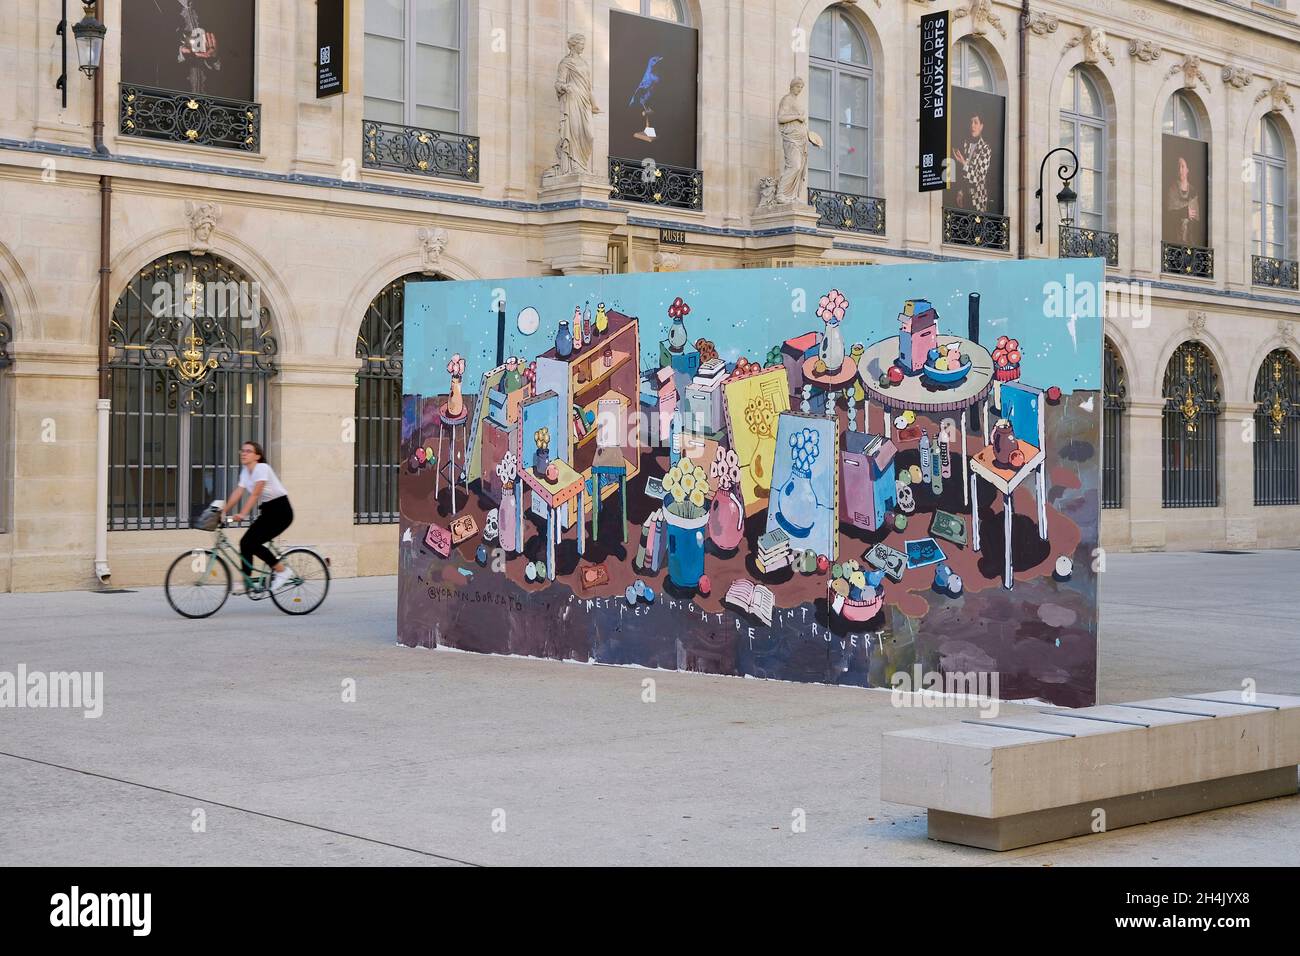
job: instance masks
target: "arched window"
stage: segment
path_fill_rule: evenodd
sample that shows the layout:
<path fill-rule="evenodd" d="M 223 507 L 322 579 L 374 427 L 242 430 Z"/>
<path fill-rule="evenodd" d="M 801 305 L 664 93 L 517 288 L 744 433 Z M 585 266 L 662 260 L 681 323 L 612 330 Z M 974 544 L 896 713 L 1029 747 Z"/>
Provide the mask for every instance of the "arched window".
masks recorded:
<path fill-rule="evenodd" d="M 465 103 L 464 60 L 465 0 L 367 0 L 365 7 L 365 86 L 364 111 L 366 120 L 448 132 L 462 132 Z"/>
<path fill-rule="evenodd" d="M 1267 356 L 1258 373 L 1255 386 L 1254 495 L 1254 505 L 1300 505 L 1300 365 L 1287 349 L 1276 349 Z"/>
<path fill-rule="evenodd" d="M 689 15 L 685 5 L 681 0 L 640 0 L 640 15 L 658 18 L 685 25 L 690 25 Z"/>
<path fill-rule="evenodd" d="M 402 415 L 403 331 L 404 290 L 407 283 L 432 280 L 422 273 L 412 273 L 394 281 L 372 300 L 361 323 L 356 342 L 356 356 L 360 361 L 356 382 L 354 431 L 354 524 L 396 523 L 398 517 L 398 471 L 400 459 L 400 430 Z"/>
<path fill-rule="evenodd" d="M 267 444 L 268 383 L 276 371 L 274 359 L 277 352 L 269 310 L 261 305 L 260 284 L 217 256 L 176 253 L 154 261 L 134 276 L 115 305 L 109 328 L 111 417 L 109 485 L 109 526 L 111 530 L 186 528 L 210 501 L 227 496 L 237 482 L 239 444 L 247 439 Z"/>
<path fill-rule="evenodd" d="M 1197 112 L 1191 100 L 1183 91 L 1179 90 L 1172 95 L 1166 105 L 1162 125 L 1162 131 L 1167 134 L 1181 136 L 1193 139 L 1202 139 Z"/>
<path fill-rule="evenodd" d="M 968 37 L 962 37 L 955 46 L 952 55 L 952 84 L 965 88 L 981 92 L 998 93 L 996 78 L 990 63 L 975 41 Z"/>
<path fill-rule="evenodd" d="M 10 351 L 12 339 L 12 327 L 7 320 L 5 298 L 0 289 L 0 535 L 8 530 L 12 486 L 10 477 L 9 438 L 9 424 L 12 411 L 12 401 L 6 371 L 13 365 Z"/>
<path fill-rule="evenodd" d="M 809 127 L 822 139 L 823 147 L 809 146 L 809 187 L 863 196 L 871 196 L 871 132 L 872 68 L 869 47 L 865 36 L 840 6 L 831 6 L 820 15 L 813 29 L 809 65 Z"/>
<path fill-rule="evenodd" d="M 1123 422 L 1126 405 L 1126 388 L 1125 373 L 1117 350 L 1109 338 L 1104 338 L 1104 381 L 1102 439 L 1103 443 L 1102 466 L 1102 508 L 1121 508 L 1123 504 L 1122 488 L 1123 468 Z"/>
<path fill-rule="evenodd" d="M 1254 179 L 1252 197 L 1254 255 L 1284 260 L 1287 252 L 1287 161 L 1283 137 L 1276 120 L 1266 114 L 1260 120 L 1254 156 Z"/>
<path fill-rule="evenodd" d="M 1085 229 L 1103 230 L 1106 226 L 1107 198 L 1106 182 L 1108 138 L 1105 103 L 1096 84 L 1083 68 L 1076 65 L 1062 87 L 1059 103 L 1060 136 L 1059 144 L 1071 148 L 1079 159 L 1079 169 L 1073 186 L 1078 195 L 1076 224 Z"/>
<path fill-rule="evenodd" d="M 1218 502 L 1217 457 L 1217 424 L 1220 411 L 1219 378 L 1214 360 L 1205 345 L 1189 341 L 1179 345 L 1167 366 L 1163 386 L 1164 408 L 1162 426 L 1163 467 L 1162 474 L 1162 505 L 1167 508 L 1192 507 L 1216 507 Z"/>

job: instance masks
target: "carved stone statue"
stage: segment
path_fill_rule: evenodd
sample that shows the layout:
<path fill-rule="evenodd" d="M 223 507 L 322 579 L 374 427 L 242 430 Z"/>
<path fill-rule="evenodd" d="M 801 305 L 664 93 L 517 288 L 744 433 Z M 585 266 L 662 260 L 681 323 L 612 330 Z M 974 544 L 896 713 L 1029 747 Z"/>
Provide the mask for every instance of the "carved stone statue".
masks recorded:
<path fill-rule="evenodd" d="M 807 175 L 809 141 L 816 135 L 809 132 L 807 112 L 800 99 L 806 83 L 801 77 L 795 77 L 790 81 L 789 91 L 779 102 L 777 120 L 782 142 L 783 155 L 781 172 L 778 181 L 776 201 L 780 204 L 795 204 L 803 201 Z"/>
<path fill-rule="evenodd" d="M 1208 81 L 1200 67 L 1200 57 L 1189 53 L 1184 58 L 1182 62 L 1171 67 L 1166 76 L 1172 76 L 1180 72 L 1183 74 L 1183 87 L 1190 90 L 1196 87 L 1198 80 L 1204 87 L 1206 91 L 1210 92 L 1210 86 Z"/>
<path fill-rule="evenodd" d="M 1267 89 L 1263 90 L 1256 96 L 1254 103 L 1258 103 L 1266 97 L 1272 97 L 1270 112 L 1281 112 L 1283 106 L 1288 107 L 1291 112 L 1295 111 L 1294 103 L 1289 93 L 1286 80 L 1276 78 Z"/>
<path fill-rule="evenodd" d="M 442 254 L 445 250 L 449 240 L 449 235 L 446 229 L 439 227 L 419 228 L 417 235 L 421 248 L 421 270 L 423 274 L 432 275 L 439 272 Z"/>
<path fill-rule="evenodd" d="M 568 38 L 568 54 L 561 60 L 557 70 L 555 87 L 560 109 L 559 133 L 555 149 L 557 162 L 548 172 L 560 176 L 591 171 L 594 138 L 592 116 L 600 111 L 593 101 L 591 70 L 584 56 L 585 36 L 575 33 Z"/>
<path fill-rule="evenodd" d="M 190 250 L 193 255 L 204 255 L 209 251 L 211 237 L 222 215 L 221 205 L 211 202 L 195 202 L 187 200 L 184 207 L 190 230 Z"/>
<path fill-rule="evenodd" d="M 777 189 L 778 183 L 775 177 L 768 176 L 760 178 L 758 184 L 759 199 L 757 209 L 763 210 L 776 206 Z"/>
<path fill-rule="evenodd" d="M 972 0 L 969 4 L 957 8 L 954 12 L 954 19 L 970 16 L 972 20 L 972 33 L 982 36 L 987 33 L 987 26 L 992 26 L 1004 39 L 1008 36 L 1006 31 L 993 7 L 991 0 Z"/>

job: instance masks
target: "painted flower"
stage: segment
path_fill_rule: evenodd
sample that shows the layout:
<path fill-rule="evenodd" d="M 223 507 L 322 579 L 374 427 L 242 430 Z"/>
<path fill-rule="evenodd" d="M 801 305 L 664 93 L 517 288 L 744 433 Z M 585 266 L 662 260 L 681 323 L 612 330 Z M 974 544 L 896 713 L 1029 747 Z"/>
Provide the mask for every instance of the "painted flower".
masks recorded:
<path fill-rule="evenodd" d="M 679 296 L 674 299 L 667 312 L 668 316 L 674 320 L 682 318 L 690 314 L 690 306 Z"/>
<path fill-rule="evenodd" d="M 705 500 L 704 491 L 697 487 L 695 490 L 690 493 L 689 499 L 691 503 L 697 507 L 703 507 Z"/>
<path fill-rule="evenodd" d="M 464 373 L 466 366 L 465 360 L 459 353 L 455 353 L 452 357 L 447 366 L 448 371 L 454 380 L 460 380 Z"/>
<path fill-rule="evenodd" d="M 828 324 L 837 324 L 842 321 L 849 305 L 847 298 L 837 289 L 833 289 L 820 298 L 816 315 Z"/>

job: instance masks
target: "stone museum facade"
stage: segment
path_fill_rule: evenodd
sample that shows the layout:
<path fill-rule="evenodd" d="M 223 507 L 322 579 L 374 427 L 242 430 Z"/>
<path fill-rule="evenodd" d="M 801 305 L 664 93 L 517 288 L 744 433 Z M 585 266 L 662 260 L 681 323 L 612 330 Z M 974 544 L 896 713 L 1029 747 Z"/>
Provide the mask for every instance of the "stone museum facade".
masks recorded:
<path fill-rule="evenodd" d="M 921 18 L 944 7 L 914 0 L 349 0 L 339 40 L 322 53 L 317 20 L 329 0 L 223 0 L 217 4 L 103 4 L 103 63 L 92 76 L 78 70 L 74 7 L 60 36 L 61 0 L 8 0 L 0 19 L 0 591 L 159 584 L 174 555 L 207 540 L 189 526 L 198 509 L 230 488 L 243 438 L 261 440 L 299 515 L 290 537 L 330 554 L 335 575 L 391 574 L 397 569 L 395 432 L 400 414 L 403 282 L 589 273 L 1103 255 L 1112 287 L 1107 310 L 1103 545 L 1116 550 L 1239 549 L 1295 546 L 1300 540 L 1300 375 L 1295 98 L 1300 98 L 1300 0 L 1100 0 L 1019 4 L 971 0 L 951 3 L 952 157 L 939 157 L 952 188 L 918 192 Z M 698 31 L 697 102 L 653 100 L 652 86 L 692 80 L 652 64 L 633 103 L 611 96 L 612 20 L 623 13 Z M 1077 155 L 1073 206 L 1058 209 L 1060 145 Z M 646 164 L 636 143 L 677 139 L 688 160 Z"/>

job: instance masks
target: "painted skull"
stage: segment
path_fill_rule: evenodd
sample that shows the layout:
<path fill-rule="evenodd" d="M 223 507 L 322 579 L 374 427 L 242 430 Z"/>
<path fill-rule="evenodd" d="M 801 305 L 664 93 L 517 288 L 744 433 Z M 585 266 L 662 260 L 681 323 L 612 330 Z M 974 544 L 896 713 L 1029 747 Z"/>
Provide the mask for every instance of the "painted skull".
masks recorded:
<path fill-rule="evenodd" d="M 484 540 L 489 541 L 494 541 L 498 537 L 499 531 L 499 509 L 492 509 L 486 515 L 483 533 Z"/>
<path fill-rule="evenodd" d="M 915 511 L 915 500 L 913 491 L 911 486 L 897 482 L 896 489 L 897 504 L 900 511 L 904 514 L 910 515 Z"/>

